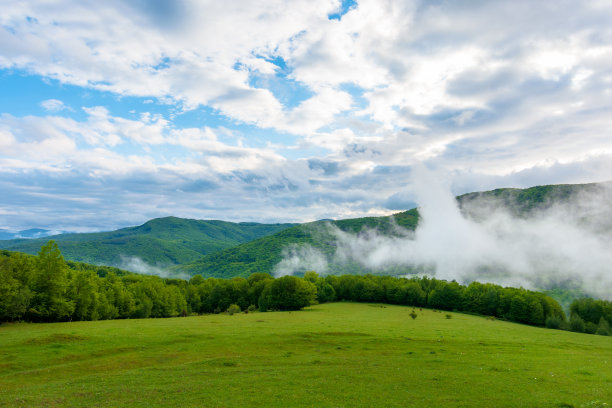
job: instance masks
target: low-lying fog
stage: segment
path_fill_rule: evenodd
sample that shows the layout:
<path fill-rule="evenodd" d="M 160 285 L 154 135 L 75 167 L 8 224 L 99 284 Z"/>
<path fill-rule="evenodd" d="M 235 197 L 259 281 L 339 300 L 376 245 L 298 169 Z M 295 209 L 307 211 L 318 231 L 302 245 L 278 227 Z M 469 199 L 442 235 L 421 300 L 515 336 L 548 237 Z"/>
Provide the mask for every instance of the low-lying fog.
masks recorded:
<path fill-rule="evenodd" d="M 413 232 L 397 227 L 394 236 L 384 235 L 372 230 L 365 230 L 358 234 L 345 233 L 331 224 L 324 225 L 325 233 L 333 237 L 336 251 L 330 256 L 310 246 L 285 248 L 285 257 L 275 268 L 277 277 L 309 269 L 325 275 L 331 264 L 355 263 L 374 271 L 396 266 L 417 267 L 438 278 L 466 283 L 474 280 L 535 289 L 546 289 L 562 286 L 579 287 L 592 296 L 608 299 L 612 298 L 612 190 L 610 182 L 595 190 L 581 193 L 547 209 L 519 216 L 496 200 L 479 198 L 465 203 L 461 209 L 449 186 L 441 176 L 421 168 L 415 175 L 413 184 L 421 218 L 417 229 Z"/>

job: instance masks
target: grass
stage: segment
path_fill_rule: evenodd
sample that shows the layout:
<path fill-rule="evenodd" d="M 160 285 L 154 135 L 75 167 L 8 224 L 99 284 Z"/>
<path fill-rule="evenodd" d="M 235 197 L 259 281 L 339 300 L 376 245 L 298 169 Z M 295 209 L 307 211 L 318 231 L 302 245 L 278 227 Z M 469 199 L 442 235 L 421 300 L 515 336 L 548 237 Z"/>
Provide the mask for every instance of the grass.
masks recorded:
<path fill-rule="evenodd" d="M 365 304 L 334 303 L 314 306 L 301 312 L 258 313 L 165 319 L 125 320 L 44 324 L 7 324 L 0 326 L 0 406 L 15 407 L 45 406 L 150 407 L 476 407 L 591 407 L 610 406 L 612 385 L 612 338 L 536 328 L 456 313 L 449 320 L 444 313 L 418 309 L 416 320 L 409 317 L 412 308 L 395 306 L 371 307 Z"/>

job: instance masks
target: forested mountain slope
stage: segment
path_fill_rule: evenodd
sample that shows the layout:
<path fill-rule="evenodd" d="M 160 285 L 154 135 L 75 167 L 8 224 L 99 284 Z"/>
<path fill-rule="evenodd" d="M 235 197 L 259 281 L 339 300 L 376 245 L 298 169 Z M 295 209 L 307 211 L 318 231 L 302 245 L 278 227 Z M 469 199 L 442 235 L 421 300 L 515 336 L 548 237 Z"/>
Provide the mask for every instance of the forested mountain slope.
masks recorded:
<path fill-rule="evenodd" d="M 208 255 L 194 262 L 174 267 L 173 270 L 192 275 L 198 274 L 223 278 L 238 276 L 247 277 L 251 274 L 257 272 L 271 273 L 276 265 L 283 257 L 283 249 L 298 247 L 305 244 L 317 249 L 326 254 L 331 254 L 335 248 L 334 239 L 329 231 L 328 225 L 333 225 L 344 231 L 355 233 L 365 228 L 377 230 L 391 235 L 397 226 L 410 230 L 414 230 L 418 222 L 418 213 L 416 208 L 390 217 L 370 217 L 331 221 L 319 221 L 298 225 L 269 236 L 265 237 L 231 248 Z M 333 272 L 342 273 L 342 269 Z"/>
<path fill-rule="evenodd" d="M 184 263 L 196 260 L 205 255 L 250 241 L 291 227 L 296 224 L 278 224 L 236 223 L 213 220 L 195 220 L 172 217 L 165 217 L 151 220 L 139 226 L 125 228 L 108 232 L 73 234 L 64 234 L 38 239 L 25 239 L 0 241 L 0 248 L 32 254 L 36 254 L 50 238 L 56 241 L 65 259 L 103 265 L 119 266 L 124 265 L 127 259 L 135 257 L 151 265 L 168 265 Z"/>
<path fill-rule="evenodd" d="M 272 273 L 276 265 L 287 256 L 305 246 L 313 248 L 327 256 L 335 252 L 337 239 L 330 231 L 330 225 L 338 228 L 342 231 L 356 233 L 365 230 L 376 230 L 378 234 L 389 236 L 415 230 L 419 219 L 419 214 L 416 208 L 387 217 L 372 217 L 330 221 L 320 221 L 299 225 L 247 243 L 207 255 L 196 261 L 172 268 L 177 272 L 218 277 L 248 276 L 256 272 Z M 504 188 L 483 192 L 467 193 L 456 198 L 464 213 L 473 218 L 477 218 L 493 207 L 503 207 L 515 217 L 526 217 L 538 211 L 545 211 L 557 204 L 579 200 L 582 193 L 591 194 L 603 188 L 610 188 L 610 183 L 593 183 L 576 185 L 554 185 L 538 186 L 526 189 Z M 365 270 L 360 266 L 349 262 L 341 264 L 330 263 L 328 272 L 334 274 L 364 272 L 377 272 L 372 270 Z M 385 271 L 385 273 L 401 274 L 416 272 L 412 269 L 405 267 Z M 396 226 L 403 227 L 403 232 L 398 231 Z"/>

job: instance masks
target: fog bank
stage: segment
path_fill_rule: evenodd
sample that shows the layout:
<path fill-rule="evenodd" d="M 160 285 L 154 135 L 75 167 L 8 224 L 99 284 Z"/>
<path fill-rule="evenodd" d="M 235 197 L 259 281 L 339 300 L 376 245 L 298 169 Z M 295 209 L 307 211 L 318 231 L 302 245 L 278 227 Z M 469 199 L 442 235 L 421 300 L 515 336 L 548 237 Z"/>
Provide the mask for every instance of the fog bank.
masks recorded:
<path fill-rule="evenodd" d="M 437 278 L 468 283 L 472 281 L 489 282 L 511 286 L 521 286 L 532 289 L 548 289 L 556 287 L 579 287 L 592 296 L 608 299 L 612 298 L 612 191 L 609 184 L 580 193 L 547 208 L 520 214 L 493 198 L 480 197 L 464 202 L 462 209 L 450 189 L 450 183 L 438 174 L 419 168 L 415 173 L 413 183 L 421 219 L 414 233 L 397 227 L 393 235 L 383 235 L 373 230 L 365 230 L 357 234 L 347 233 L 328 223 L 321 233 L 333 237 L 334 254 L 326 255 L 312 247 L 293 247 L 285 251 L 284 258 L 275 270 L 277 275 L 290 274 L 308 268 L 325 275 L 330 269 L 329 265 L 344 265 L 356 263 L 373 272 L 382 271 L 395 267 L 418 268 Z"/>

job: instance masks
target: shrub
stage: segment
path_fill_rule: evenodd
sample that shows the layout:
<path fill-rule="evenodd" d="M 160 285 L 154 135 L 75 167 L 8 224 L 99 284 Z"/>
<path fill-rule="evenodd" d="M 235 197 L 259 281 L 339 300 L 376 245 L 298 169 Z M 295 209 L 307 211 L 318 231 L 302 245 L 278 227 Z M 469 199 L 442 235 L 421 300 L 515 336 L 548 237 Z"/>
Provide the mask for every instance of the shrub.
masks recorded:
<path fill-rule="evenodd" d="M 249 304 L 247 311 L 249 312 L 253 312 L 258 308 L 255 305 L 251 304 L 250 306 Z"/>
<path fill-rule="evenodd" d="M 413 309 L 412 312 L 409 314 L 413 320 L 416 319 L 417 315 L 418 316 L 416 312 Z"/>
<path fill-rule="evenodd" d="M 230 315 L 236 314 L 234 313 L 239 313 L 241 312 L 241 308 L 237 305 L 236 304 L 232 304 L 228 307 L 227 312 Z"/>
<path fill-rule="evenodd" d="M 451 316 L 453 315 L 449 314 L 444 315 L 446 316 L 446 319 L 450 319 L 453 317 Z"/>

